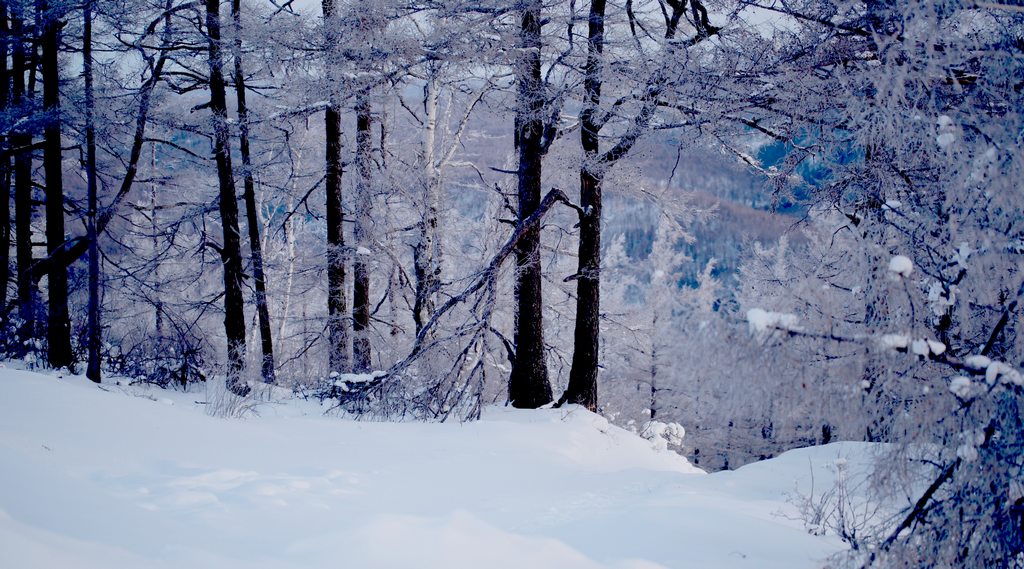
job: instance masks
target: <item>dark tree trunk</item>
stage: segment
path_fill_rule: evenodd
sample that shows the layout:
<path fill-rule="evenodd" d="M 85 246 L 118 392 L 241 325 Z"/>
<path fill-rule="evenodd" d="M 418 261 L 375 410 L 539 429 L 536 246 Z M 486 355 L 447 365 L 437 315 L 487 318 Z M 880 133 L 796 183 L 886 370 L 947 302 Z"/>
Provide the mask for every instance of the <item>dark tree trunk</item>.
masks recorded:
<path fill-rule="evenodd" d="M 601 58 L 603 53 L 605 0 L 592 0 L 590 9 L 588 33 L 588 55 L 585 71 L 585 96 L 581 119 L 581 141 L 584 154 L 584 160 L 580 175 L 581 206 L 585 213 L 580 222 L 577 282 L 577 306 L 574 336 L 574 349 L 568 386 L 560 401 L 582 405 L 595 412 L 597 408 L 597 386 L 600 321 L 600 270 L 603 166 L 600 162 L 598 137 L 601 126 L 597 121 L 602 85 Z"/>
<path fill-rule="evenodd" d="M 540 257 L 540 228 L 538 224 L 525 232 L 516 246 L 516 274 L 515 291 L 516 303 L 514 339 L 516 350 L 509 381 L 509 400 L 513 406 L 521 408 L 537 408 L 552 401 L 552 392 L 547 372 L 543 330 L 543 318 L 542 279 Z M 515 69 L 518 92 L 515 124 L 518 155 L 518 218 L 521 223 L 538 209 L 541 196 L 542 149 L 544 97 L 540 63 L 541 35 L 541 1 L 529 0 L 524 3 L 519 47 L 521 51 Z"/>
<path fill-rule="evenodd" d="M 261 377 L 265 383 L 272 383 L 276 381 L 271 328 L 266 290 L 266 281 L 260 237 L 260 222 L 256 208 L 255 185 L 250 153 L 248 110 L 246 102 L 245 83 L 242 62 L 242 32 L 240 0 L 232 0 L 232 13 L 234 25 L 234 68 L 239 124 L 240 153 L 243 165 L 244 199 L 246 212 L 254 281 L 259 330 L 261 339 Z"/>
<path fill-rule="evenodd" d="M 586 212 L 580 222 L 580 233 L 577 281 L 577 305 L 574 334 L 574 348 L 568 386 L 562 398 L 564 402 L 583 405 L 592 411 L 597 409 L 597 387 L 600 322 L 600 261 L 601 247 L 602 177 L 589 171 L 585 165 L 581 173 L 581 206 Z"/>
<path fill-rule="evenodd" d="M 372 126 L 371 107 L 365 96 L 359 96 L 356 105 L 356 154 L 357 186 L 355 194 L 355 220 L 353 238 L 357 250 L 354 258 L 353 269 L 353 372 L 364 373 L 371 369 L 371 349 L 369 337 L 370 295 L 368 262 L 370 247 L 370 225 L 372 202 L 370 183 L 371 179 Z"/>
<path fill-rule="evenodd" d="M 28 63 L 27 70 L 28 74 L 27 83 L 27 94 L 30 99 L 34 100 L 37 93 L 37 83 L 40 66 L 40 57 L 39 50 L 40 44 L 38 35 L 42 27 L 42 12 L 39 8 L 38 2 L 36 2 L 36 8 L 33 13 L 34 23 L 34 27 L 30 28 L 34 36 L 31 41 L 26 44 L 30 47 L 28 54 Z"/>
<path fill-rule="evenodd" d="M 32 152 L 27 150 L 20 150 L 14 154 L 15 234 L 15 244 L 19 316 L 22 322 L 19 332 L 22 350 L 27 349 L 27 343 L 40 337 L 36 316 L 36 286 L 32 274 L 33 257 L 32 246 L 32 222 L 33 214 L 32 191 Z M 14 42 L 12 53 L 12 101 L 15 108 L 22 108 L 28 101 L 25 76 L 28 57 L 25 39 L 21 36 L 24 32 L 23 14 L 12 13 L 11 36 Z M 32 145 L 32 135 L 22 131 L 14 131 L 10 137 L 12 148 L 25 149 Z"/>
<path fill-rule="evenodd" d="M 658 359 L 659 357 L 657 340 L 652 337 L 650 374 L 649 381 L 649 395 L 650 393 L 649 404 L 650 418 L 653 422 L 657 417 L 659 407 L 657 397 L 659 391 L 658 384 Z M 658 317 L 656 313 L 652 325 L 652 330 L 656 330 Z"/>
<path fill-rule="evenodd" d="M 206 0 L 206 22 L 209 41 L 210 93 L 210 107 L 213 117 L 214 148 L 218 174 L 219 192 L 219 205 L 223 231 L 223 241 L 221 253 L 224 268 L 225 304 L 225 328 L 228 352 L 228 388 L 237 395 L 246 395 L 250 388 L 242 382 L 241 374 L 244 367 L 246 347 L 244 309 L 242 290 L 242 263 L 240 247 L 239 214 L 235 192 L 229 145 L 229 128 L 227 120 L 226 93 L 223 71 L 220 25 L 219 0 Z"/>
<path fill-rule="evenodd" d="M 342 206 L 341 112 L 336 93 L 331 92 L 325 113 L 326 155 L 325 176 L 326 198 L 328 300 L 329 371 L 343 373 L 350 371 L 351 361 L 349 349 L 349 319 L 345 286 L 346 276 L 344 230 L 344 214 Z M 324 17 L 328 68 L 334 70 L 337 26 L 334 0 L 323 0 L 322 7 Z"/>
<path fill-rule="evenodd" d="M 87 182 L 87 231 L 89 242 L 88 281 L 88 328 L 86 336 L 88 346 L 87 377 L 98 384 L 101 380 L 100 349 L 101 341 L 99 283 L 99 254 L 96 231 L 97 202 L 96 149 L 94 119 L 94 99 L 92 53 L 92 0 L 86 0 L 83 7 L 83 74 L 85 86 L 86 172 Z"/>
<path fill-rule="evenodd" d="M 164 304 L 162 300 L 162 280 L 160 272 L 161 265 L 159 257 L 155 254 L 160 250 L 161 217 L 157 199 L 157 185 L 154 181 L 149 183 L 150 197 L 150 230 L 152 241 L 152 250 L 154 254 L 154 264 L 152 276 L 152 286 L 154 302 L 154 338 L 157 349 L 161 349 L 164 344 Z M 150 147 L 150 171 L 154 180 L 158 175 L 158 165 L 156 155 L 156 144 Z"/>
<path fill-rule="evenodd" d="M 10 262 L 11 228 L 10 208 L 11 198 L 11 162 L 7 152 L 9 137 L 3 135 L 0 139 L 0 149 L 3 153 L 0 163 L 0 218 L 0 333 L 6 333 L 8 318 L 8 285 L 10 281 Z M 8 20 L 6 4 L 0 4 L 0 108 L 9 109 L 11 104 L 10 91 L 10 80 L 8 72 Z"/>
<path fill-rule="evenodd" d="M 43 108 L 47 115 L 44 131 L 44 165 L 46 192 L 46 237 L 48 253 L 52 255 L 64 246 L 65 238 L 64 205 L 62 170 L 61 128 L 59 84 L 59 49 L 61 24 L 57 8 L 42 0 L 37 4 L 41 22 L 40 37 L 42 52 Z M 48 299 L 47 352 L 49 365 L 54 368 L 69 368 L 73 365 L 68 304 L 68 286 L 67 267 L 55 264 L 48 273 Z"/>

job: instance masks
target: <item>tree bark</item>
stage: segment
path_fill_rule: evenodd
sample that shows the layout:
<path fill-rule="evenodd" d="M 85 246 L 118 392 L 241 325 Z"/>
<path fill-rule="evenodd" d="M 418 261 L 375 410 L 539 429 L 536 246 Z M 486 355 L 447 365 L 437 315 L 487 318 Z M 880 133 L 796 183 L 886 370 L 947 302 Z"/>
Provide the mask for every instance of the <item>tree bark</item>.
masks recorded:
<path fill-rule="evenodd" d="M 44 129 L 44 167 L 46 191 L 46 237 L 48 253 L 52 255 L 64 246 L 65 238 L 64 203 L 62 169 L 61 126 L 59 84 L 59 49 L 61 24 L 57 7 L 44 0 L 39 0 L 37 7 L 41 21 L 40 38 L 42 53 L 43 107 L 47 117 Z M 48 296 L 47 355 L 49 365 L 54 368 L 69 368 L 74 364 L 71 345 L 68 303 L 68 286 L 67 267 L 54 265 L 48 273 Z"/>
<path fill-rule="evenodd" d="M 276 382 L 272 337 L 266 288 L 266 278 L 260 236 L 260 222 L 256 207 L 255 184 L 250 152 L 249 124 L 242 59 L 242 29 L 240 0 L 232 0 L 232 13 L 234 25 L 234 68 L 241 157 L 243 166 L 243 181 L 244 187 L 243 198 L 245 203 L 253 273 L 258 321 L 261 343 L 261 377 L 266 384 Z"/>
<path fill-rule="evenodd" d="M 441 263 L 441 248 L 437 233 L 440 207 L 440 175 L 437 165 L 437 146 L 436 133 L 438 118 L 438 103 L 439 96 L 435 69 L 432 65 L 428 74 L 424 97 L 425 120 L 424 137 L 424 160 L 423 215 L 420 228 L 420 237 L 414 249 L 415 298 L 413 315 L 417 335 L 435 310 L 436 294 L 440 286 Z"/>
<path fill-rule="evenodd" d="M 98 384 L 101 380 L 100 345 L 101 341 L 99 283 L 99 254 L 96 231 L 97 202 L 96 149 L 94 117 L 94 96 L 92 56 L 92 0 L 85 0 L 83 7 L 83 72 L 85 92 L 86 166 L 87 190 L 87 232 L 89 240 L 87 330 L 86 338 L 88 346 L 87 377 Z"/>
<path fill-rule="evenodd" d="M 157 349 L 162 349 L 164 342 L 164 304 L 162 298 L 162 290 L 161 265 L 158 253 L 160 246 L 160 240 L 159 236 L 161 229 L 160 209 L 158 205 L 157 194 L 157 184 L 152 180 L 149 184 L 150 230 L 152 238 L 152 250 L 154 261 L 151 286 L 153 291 L 154 303 L 154 338 Z M 152 178 L 156 179 L 158 166 L 155 143 L 150 149 L 150 170 Z"/>
<path fill-rule="evenodd" d="M 242 263 L 240 247 L 239 215 L 230 155 L 226 102 L 226 92 L 223 71 L 220 25 L 220 0 L 206 0 L 206 21 L 209 44 L 210 87 L 215 159 L 217 166 L 219 189 L 219 206 L 223 231 L 221 254 L 224 269 L 225 303 L 225 330 L 227 339 L 228 361 L 227 387 L 234 393 L 241 396 L 246 395 L 250 389 L 242 380 L 241 375 L 245 362 L 246 343 L 245 334 L 244 305 L 242 290 Z"/>
<path fill-rule="evenodd" d="M 28 343 L 40 337 L 36 316 L 36 286 L 32 274 L 33 259 L 32 244 L 32 220 L 34 207 L 32 201 L 32 153 L 28 150 L 20 150 L 14 154 L 15 234 L 15 246 L 17 273 L 18 314 L 21 321 L 19 336 L 23 355 Z M 11 35 L 14 41 L 12 52 L 12 102 L 15 109 L 27 104 L 26 81 L 25 77 L 28 58 L 24 37 L 23 13 L 12 12 Z M 12 148 L 25 149 L 32 145 L 32 135 L 17 129 L 11 136 Z"/>
<path fill-rule="evenodd" d="M 577 294 L 577 305 L 574 332 L 574 348 L 567 390 L 561 398 L 562 402 L 582 405 L 592 411 L 596 411 L 598 402 L 597 393 L 598 362 L 600 326 L 600 298 L 602 187 L 603 180 L 601 174 L 595 174 L 585 165 L 580 174 L 581 188 L 581 206 L 586 213 L 581 219 L 578 253 Z M 588 156 L 593 156 L 584 146 Z"/>
<path fill-rule="evenodd" d="M 517 269 L 515 287 L 516 306 L 514 339 L 516 350 L 509 381 L 509 401 L 513 406 L 521 408 L 537 408 L 552 401 L 552 392 L 547 372 L 543 330 L 543 307 L 540 253 L 540 226 L 529 227 L 515 247 Z M 515 124 L 518 155 L 518 218 L 520 222 L 530 217 L 540 204 L 542 164 L 542 146 L 544 98 L 540 61 L 541 37 L 541 2 L 537 0 L 526 0 L 522 11 L 519 47 L 520 53 L 516 62 L 515 71 L 518 88 Z"/>
<path fill-rule="evenodd" d="M 600 294 L 602 189 L 604 170 L 599 157 L 599 133 L 601 126 L 597 120 L 603 79 L 601 66 L 604 41 L 605 0 L 592 0 L 590 9 L 588 31 L 588 57 L 586 62 L 584 87 L 585 91 L 584 107 L 581 113 L 581 142 L 584 153 L 584 159 L 580 174 L 581 205 L 585 213 L 580 222 L 577 282 L 577 305 L 574 336 L 574 349 L 568 387 L 558 403 L 565 402 L 582 405 L 592 411 L 597 409 L 598 354 L 600 327 Z"/>
<path fill-rule="evenodd" d="M 649 405 L 650 417 L 651 421 L 656 420 L 659 408 L 657 400 L 658 389 L 659 355 L 659 345 L 657 336 L 659 315 L 655 310 L 651 324 L 651 348 L 649 378 L 649 392 L 650 396 Z"/>
<path fill-rule="evenodd" d="M 344 214 L 342 206 L 341 110 L 333 81 L 329 83 L 330 94 L 325 116 L 326 153 L 325 176 L 326 198 L 328 297 L 328 337 L 329 367 L 331 372 L 345 373 L 350 371 L 351 359 L 349 348 L 349 319 L 345 286 L 346 275 L 344 229 Z M 323 0 L 322 5 L 324 20 L 327 68 L 332 71 L 337 65 L 336 49 L 337 37 L 336 7 L 333 0 Z"/>
<path fill-rule="evenodd" d="M 8 318 L 8 284 L 10 280 L 10 258 L 11 224 L 10 213 L 11 193 L 11 163 L 8 151 L 9 137 L 3 135 L 0 139 L 0 151 L 4 151 L 0 161 L 0 188 L 2 188 L 0 207 L 0 316 L 3 328 L 7 328 Z M 7 8 L 6 4 L 0 4 L 0 108 L 9 109 L 11 104 L 10 91 L 10 80 L 8 72 L 8 54 L 9 34 Z"/>
<path fill-rule="evenodd" d="M 356 104 L 356 158 L 357 184 L 355 194 L 355 220 L 353 238 L 356 249 L 353 266 L 353 372 L 364 373 L 371 369 L 371 349 L 369 337 L 370 298 L 370 289 L 368 263 L 372 244 L 370 222 L 371 218 L 372 198 L 370 185 L 371 179 L 372 126 L 371 107 L 365 95 L 359 95 Z"/>

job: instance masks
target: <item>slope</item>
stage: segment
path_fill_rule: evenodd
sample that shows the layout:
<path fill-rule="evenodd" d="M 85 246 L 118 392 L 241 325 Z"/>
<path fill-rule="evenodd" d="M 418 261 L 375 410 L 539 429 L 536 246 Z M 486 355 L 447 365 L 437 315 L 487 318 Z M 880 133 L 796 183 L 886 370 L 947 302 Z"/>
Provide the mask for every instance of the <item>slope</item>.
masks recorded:
<path fill-rule="evenodd" d="M 824 477 L 839 452 L 864 454 L 859 447 L 825 447 L 800 451 L 735 472 L 707 475 L 673 453 L 653 450 L 650 443 L 581 409 L 529 411 L 491 409 L 480 422 L 461 424 L 371 423 L 324 417 L 318 405 L 293 398 L 253 405 L 247 419 L 216 419 L 205 412 L 219 401 L 214 392 L 170 392 L 115 385 L 93 386 L 83 379 L 0 369 L 0 568 L 300 568 L 331 567 L 380 568 L 509 568 L 812 567 L 843 545 L 835 539 L 809 536 L 799 523 L 777 514 L 793 511 L 783 495 L 810 475 L 809 463 Z"/>

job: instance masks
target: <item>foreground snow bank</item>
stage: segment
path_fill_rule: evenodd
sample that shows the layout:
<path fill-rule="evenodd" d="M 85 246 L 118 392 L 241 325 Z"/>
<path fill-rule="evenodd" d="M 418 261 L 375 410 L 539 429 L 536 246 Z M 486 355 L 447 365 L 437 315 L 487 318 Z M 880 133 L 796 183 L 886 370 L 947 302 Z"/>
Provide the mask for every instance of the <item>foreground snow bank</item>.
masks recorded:
<path fill-rule="evenodd" d="M 2 369 L 0 373 L 0 567 L 138 569 L 188 567 L 230 569 L 345 567 L 364 568 L 654 568 L 705 567 L 810 568 L 843 545 L 835 539 L 809 536 L 800 522 L 779 514 L 793 513 L 784 496 L 814 468 L 826 473 L 839 452 L 857 452 L 857 448 L 833 446 L 802 450 L 731 473 L 705 475 L 684 459 L 581 409 L 534 411 L 490 409 L 481 421 L 467 424 L 406 424 L 354 422 L 322 417 L 315 406 L 296 400 L 256 407 L 261 416 L 238 421 L 208 417 L 211 395 L 93 386 L 84 380 Z"/>

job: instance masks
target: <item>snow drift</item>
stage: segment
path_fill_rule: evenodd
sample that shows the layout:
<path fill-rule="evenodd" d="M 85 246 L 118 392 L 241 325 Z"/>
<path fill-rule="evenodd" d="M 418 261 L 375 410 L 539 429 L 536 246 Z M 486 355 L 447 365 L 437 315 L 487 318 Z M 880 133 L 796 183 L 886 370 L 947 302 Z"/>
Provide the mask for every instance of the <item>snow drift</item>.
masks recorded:
<path fill-rule="evenodd" d="M 324 417 L 319 405 L 295 399 L 257 404 L 247 419 L 217 419 L 204 412 L 216 398 L 203 391 L 186 393 L 122 386 L 94 386 L 83 379 L 0 369 L 0 566 L 15 568 L 291 568 L 342 567 L 377 568 L 546 568 L 813 567 L 843 546 L 836 538 L 809 536 L 785 499 L 796 483 L 814 474 L 821 484 L 837 455 L 866 455 L 862 446 L 836 445 L 798 451 L 733 472 L 706 475 L 679 456 L 579 408 L 533 411 L 490 409 L 480 422 L 462 424 L 370 423 Z"/>

